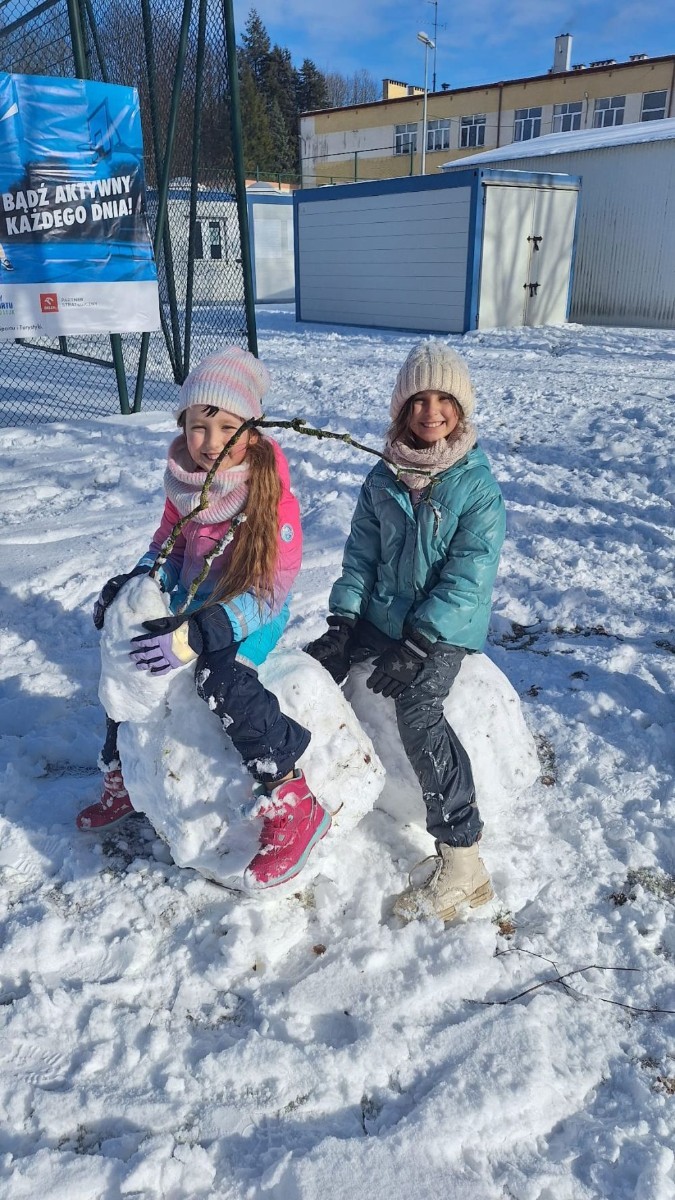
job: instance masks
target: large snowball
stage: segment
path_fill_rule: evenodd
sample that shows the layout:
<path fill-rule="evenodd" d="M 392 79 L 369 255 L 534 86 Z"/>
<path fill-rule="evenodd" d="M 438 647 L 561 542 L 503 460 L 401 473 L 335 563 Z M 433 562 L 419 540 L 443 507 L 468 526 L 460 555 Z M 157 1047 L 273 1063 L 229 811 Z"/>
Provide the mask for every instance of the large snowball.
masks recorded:
<path fill-rule="evenodd" d="M 101 674 L 99 686 L 99 698 L 109 716 L 114 720 L 142 722 L 162 707 L 169 683 L 168 676 L 154 676 L 146 671 L 139 671 L 130 655 L 130 639 L 144 633 L 142 621 L 167 616 L 168 602 L 156 583 L 144 574 L 129 580 L 120 591 L 113 604 L 107 609 L 101 641 Z"/>
<path fill-rule="evenodd" d="M 141 621 L 166 614 L 167 601 L 152 581 L 143 576 L 129 582 L 108 611 L 102 646 L 101 699 L 109 714 L 120 722 L 119 745 L 125 779 L 135 809 L 145 812 L 180 866 L 190 867 L 226 886 L 241 887 L 243 871 L 257 849 L 260 822 L 251 818 L 252 782 L 219 719 L 196 694 L 193 665 L 157 678 L 137 670 L 129 656 L 129 638 L 142 631 Z M 333 840 L 349 832 L 376 804 L 399 821 L 424 826 L 425 812 L 419 785 L 405 755 L 397 732 L 394 702 L 369 692 L 365 682 L 372 668 L 367 663 L 353 668 L 343 692 L 317 662 L 299 650 L 276 650 L 259 670 L 262 683 L 277 695 L 282 711 L 312 731 L 312 741 L 299 763 L 319 801 L 335 816 L 331 831 L 302 873 L 305 880 L 328 860 Z M 486 820 L 497 819 L 502 801 L 523 791 L 538 775 L 538 761 L 533 740 L 524 722 L 518 697 L 503 673 L 484 654 L 467 655 L 444 707 L 446 716 L 467 749 L 473 768 L 479 805 Z"/>
<path fill-rule="evenodd" d="M 120 727 L 119 744 L 124 776 L 134 807 L 145 812 L 158 832 L 165 838 L 175 861 L 229 886 L 241 886 L 242 873 L 257 849 L 260 823 L 248 816 L 252 801 L 252 780 L 218 718 L 195 693 L 194 672 L 182 672 L 172 678 L 161 705 L 141 723 L 132 721 Z M 298 764 L 323 806 L 333 813 L 340 809 L 328 838 L 332 840 L 353 828 L 373 806 L 384 784 L 384 771 L 371 743 L 341 691 L 319 664 L 299 650 L 276 650 L 260 668 L 260 681 L 277 696 L 282 711 L 312 731 L 312 742 Z"/>
<path fill-rule="evenodd" d="M 484 654 L 471 654 L 464 658 L 458 675 L 444 704 L 445 716 L 467 751 L 471 762 L 479 808 L 487 824 L 492 814 L 498 814 L 502 802 L 521 793 L 535 781 L 540 770 L 534 740 L 525 723 L 518 695 L 500 669 Z M 372 668 L 367 662 L 352 668 L 345 690 L 357 717 L 372 739 L 377 754 L 386 765 L 387 780 L 377 805 L 401 821 L 425 824 L 425 810 L 419 785 L 403 749 L 397 729 L 394 701 L 372 693 L 365 685 Z"/>

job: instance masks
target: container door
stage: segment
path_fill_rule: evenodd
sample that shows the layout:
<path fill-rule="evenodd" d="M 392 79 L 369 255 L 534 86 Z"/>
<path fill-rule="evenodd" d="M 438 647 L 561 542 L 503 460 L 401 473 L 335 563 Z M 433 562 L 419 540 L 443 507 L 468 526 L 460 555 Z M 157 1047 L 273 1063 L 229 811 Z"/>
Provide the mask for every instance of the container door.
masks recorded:
<path fill-rule="evenodd" d="M 528 240 L 531 250 L 528 273 L 525 279 L 526 302 L 524 324 L 531 326 L 565 323 L 570 278 L 577 199 L 577 190 L 547 188 L 533 190 L 534 202 L 532 229 Z"/>
<path fill-rule="evenodd" d="M 528 237 L 532 232 L 534 213 L 534 188 L 491 184 L 485 186 L 485 208 L 480 289 L 478 312 L 478 328 L 517 327 L 525 324 L 527 293 L 522 284 L 529 279 L 529 267 L 532 250 Z"/>

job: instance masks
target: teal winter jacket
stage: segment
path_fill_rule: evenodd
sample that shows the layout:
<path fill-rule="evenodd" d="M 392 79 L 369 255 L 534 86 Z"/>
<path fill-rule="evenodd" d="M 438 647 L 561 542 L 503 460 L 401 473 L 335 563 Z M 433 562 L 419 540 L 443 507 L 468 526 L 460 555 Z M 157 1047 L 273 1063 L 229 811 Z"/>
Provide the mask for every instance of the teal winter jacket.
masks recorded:
<path fill-rule="evenodd" d="M 331 590 L 329 605 L 332 614 L 364 618 L 393 639 L 401 639 L 404 626 L 431 639 L 480 651 L 487 635 L 492 591 L 505 531 L 504 502 L 484 452 L 477 445 L 460 461 L 434 478 L 414 511 L 409 490 L 382 461 L 368 475 L 360 492 L 344 554 L 342 574 Z"/>

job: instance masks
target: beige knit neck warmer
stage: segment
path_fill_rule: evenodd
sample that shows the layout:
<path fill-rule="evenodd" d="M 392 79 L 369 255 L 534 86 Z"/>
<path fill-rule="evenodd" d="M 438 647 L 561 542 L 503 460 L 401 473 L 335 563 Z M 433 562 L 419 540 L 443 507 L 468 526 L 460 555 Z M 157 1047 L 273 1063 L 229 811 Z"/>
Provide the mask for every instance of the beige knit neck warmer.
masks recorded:
<path fill-rule="evenodd" d="M 399 440 L 392 443 L 387 437 L 383 454 L 396 465 L 388 464 L 398 479 L 413 491 L 423 490 L 430 483 L 432 478 L 456 464 L 472 449 L 477 440 L 477 430 L 471 422 L 465 420 L 455 435 L 450 440 L 442 439 L 425 448 L 414 448 Z M 405 471 L 407 467 L 425 468 L 428 473 L 423 475 L 413 471 Z"/>
<path fill-rule="evenodd" d="M 196 508 L 199 503 L 200 494 L 207 475 L 204 471 L 196 470 L 188 451 L 185 435 L 181 434 L 172 443 L 169 449 L 167 466 L 164 477 L 164 484 L 167 497 L 174 504 L 181 516 L 185 516 Z M 248 496 L 249 464 L 245 461 L 239 465 L 217 473 L 210 486 L 208 504 L 206 508 L 192 518 L 199 524 L 217 524 L 230 519 L 244 509 Z"/>

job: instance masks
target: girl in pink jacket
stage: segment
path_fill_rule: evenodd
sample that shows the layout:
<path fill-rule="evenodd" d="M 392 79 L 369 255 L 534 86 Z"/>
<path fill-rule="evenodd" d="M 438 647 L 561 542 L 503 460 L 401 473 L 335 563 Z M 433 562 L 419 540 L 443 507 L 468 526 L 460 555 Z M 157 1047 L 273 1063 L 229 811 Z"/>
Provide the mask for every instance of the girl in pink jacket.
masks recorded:
<path fill-rule="evenodd" d="M 148 549 L 132 572 L 111 578 L 104 586 L 94 608 L 94 625 L 102 629 L 106 610 L 130 577 L 150 571 L 166 538 L 180 518 L 193 513 L 156 577 L 169 596 L 172 616 L 143 623 L 147 633 L 133 640 L 129 650 L 138 669 L 161 675 L 195 659 L 197 692 L 217 715 L 255 781 L 263 823 L 260 848 L 245 873 L 246 884 L 255 889 L 282 883 L 299 873 L 313 847 L 326 833 L 332 821 L 313 795 L 295 764 L 310 742 L 310 732 L 281 712 L 275 696 L 261 685 L 256 669 L 278 641 L 289 618 L 288 595 L 301 564 L 302 541 L 298 504 L 290 489 L 288 467 L 280 446 L 254 429 L 244 433 L 227 453 L 212 482 L 206 508 L 196 511 L 206 476 L 243 420 L 262 417 L 261 403 L 271 381 L 266 367 L 247 351 L 234 346 L 206 358 L 183 382 L 177 416 L 182 433 L 171 444 L 164 481 L 166 496 L 163 517 Z M 108 717 L 106 739 L 101 757 L 105 772 L 101 800 L 80 812 L 76 823 L 81 830 L 105 828 L 134 811 L 124 783 L 117 748 L 117 724 Z M 186 609 L 177 613 L 217 543 L 234 528 L 234 538 L 214 560 Z"/>

